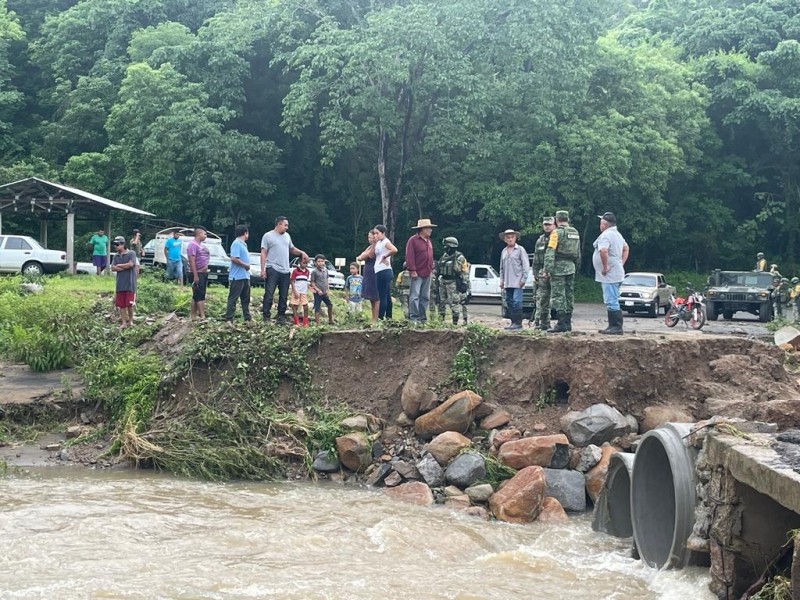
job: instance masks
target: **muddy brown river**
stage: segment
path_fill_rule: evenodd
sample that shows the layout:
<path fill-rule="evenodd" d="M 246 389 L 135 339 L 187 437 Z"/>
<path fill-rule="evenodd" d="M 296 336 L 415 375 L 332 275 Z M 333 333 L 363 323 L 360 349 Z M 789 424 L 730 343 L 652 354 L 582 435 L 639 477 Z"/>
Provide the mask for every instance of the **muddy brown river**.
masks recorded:
<path fill-rule="evenodd" d="M 377 491 L 333 485 L 297 484 L 205 483 L 140 472 L 100 472 L 51 468 L 27 471 L 0 478 L 0 599 L 15 599 L 325 599 L 611 599 L 711 599 L 706 570 L 657 572 L 628 557 L 630 543 L 591 532 L 589 516 L 576 517 L 567 524 L 511 525 L 477 520 L 442 508 L 424 508 L 394 502 Z"/>

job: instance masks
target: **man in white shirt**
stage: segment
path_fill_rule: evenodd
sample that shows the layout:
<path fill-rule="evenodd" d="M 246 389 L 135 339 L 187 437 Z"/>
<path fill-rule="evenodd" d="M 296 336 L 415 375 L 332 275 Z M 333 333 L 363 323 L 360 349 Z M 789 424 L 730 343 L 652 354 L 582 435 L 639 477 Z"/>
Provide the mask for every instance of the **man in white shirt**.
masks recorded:
<path fill-rule="evenodd" d="M 625 276 L 624 265 L 628 258 L 629 248 L 624 238 L 617 229 L 617 223 L 615 215 L 609 211 L 599 216 L 601 233 L 593 244 L 594 252 L 592 261 L 596 273 L 595 280 L 601 283 L 603 294 L 603 300 L 607 307 L 608 319 L 609 326 L 598 333 L 621 335 L 623 331 L 623 322 L 622 313 L 619 303 L 619 296 L 620 286 Z"/>

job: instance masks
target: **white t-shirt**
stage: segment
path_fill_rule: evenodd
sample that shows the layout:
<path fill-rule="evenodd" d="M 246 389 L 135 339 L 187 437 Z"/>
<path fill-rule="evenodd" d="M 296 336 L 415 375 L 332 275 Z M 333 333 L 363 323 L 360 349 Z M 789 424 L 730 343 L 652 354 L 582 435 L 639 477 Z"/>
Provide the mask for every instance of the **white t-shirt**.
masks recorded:
<path fill-rule="evenodd" d="M 622 252 L 626 242 L 615 226 L 606 228 L 594 242 L 593 266 L 596 272 L 595 281 L 603 283 L 617 283 L 622 282 L 625 277 L 625 272 L 622 263 Z M 602 275 L 602 262 L 599 251 L 602 249 L 608 249 L 608 260 L 607 262 L 609 270 L 606 275 Z"/>
<path fill-rule="evenodd" d="M 389 252 L 386 246 L 390 242 L 385 238 L 376 242 L 374 249 L 375 255 L 375 263 L 374 270 L 376 273 L 382 271 L 392 269 L 390 260 L 385 262 L 383 260 L 385 257 L 390 256 Z"/>

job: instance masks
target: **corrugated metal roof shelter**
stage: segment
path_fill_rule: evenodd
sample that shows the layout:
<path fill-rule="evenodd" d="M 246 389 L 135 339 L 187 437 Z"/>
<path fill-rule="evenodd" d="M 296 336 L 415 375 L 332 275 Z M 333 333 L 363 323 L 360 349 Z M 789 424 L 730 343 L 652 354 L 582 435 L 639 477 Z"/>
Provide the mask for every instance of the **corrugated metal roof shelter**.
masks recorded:
<path fill-rule="evenodd" d="M 67 261 L 70 266 L 70 272 L 74 272 L 74 224 L 75 214 L 79 212 L 89 214 L 93 217 L 105 217 L 106 231 L 110 231 L 110 214 L 114 209 L 144 216 L 155 216 L 151 213 L 75 188 L 33 177 L 0 185 L 0 233 L 2 233 L 2 214 L 13 213 L 20 216 L 29 215 L 40 219 L 40 236 L 42 244 L 47 245 L 47 222 L 64 214 L 67 222 L 66 247 Z"/>

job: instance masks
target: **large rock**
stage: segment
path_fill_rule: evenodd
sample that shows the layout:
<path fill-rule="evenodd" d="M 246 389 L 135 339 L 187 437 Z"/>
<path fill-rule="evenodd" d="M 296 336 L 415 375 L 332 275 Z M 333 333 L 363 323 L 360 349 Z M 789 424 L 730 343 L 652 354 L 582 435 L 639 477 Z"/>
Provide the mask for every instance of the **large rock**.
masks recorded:
<path fill-rule="evenodd" d="M 426 454 L 416 465 L 416 469 L 417 469 L 421 478 L 431 487 L 438 487 L 443 485 L 445 481 L 445 474 L 443 469 L 435 458 L 431 454 Z"/>
<path fill-rule="evenodd" d="M 671 422 L 690 423 L 696 421 L 684 408 L 676 406 L 664 405 L 659 406 L 651 406 L 644 409 L 644 415 L 640 425 L 640 431 L 643 433 L 650 431 L 665 423 Z"/>
<path fill-rule="evenodd" d="M 340 462 L 347 468 L 357 472 L 362 471 L 372 463 L 372 444 L 364 434 L 360 433 L 350 433 L 336 438 L 335 443 Z"/>
<path fill-rule="evenodd" d="M 470 486 L 464 490 L 472 502 L 479 504 L 486 503 L 494 492 L 492 485 L 487 483 Z"/>
<path fill-rule="evenodd" d="M 496 410 L 482 419 L 480 423 L 481 429 L 490 430 L 501 427 L 509 423 L 511 419 L 509 413 L 504 410 Z"/>
<path fill-rule="evenodd" d="M 428 413 L 417 418 L 414 425 L 416 433 L 421 437 L 428 439 L 446 431 L 455 431 L 465 433 L 474 419 L 474 411 L 482 402 L 481 396 L 469 390 L 454 394 L 443 403 Z"/>
<path fill-rule="evenodd" d="M 402 501 L 424 506 L 428 506 L 433 505 L 434 501 L 433 495 L 429 487 L 425 484 L 421 482 L 410 482 L 389 488 L 385 488 L 385 493 L 389 496 Z"/>
<path fill-rule="evenodd" d="M 406 380 L 401 393 L 401 403 L 403 411 L 407 416 L 413 419 L 435 406 L 437 399 L 436 394 L 423 383 L 420 376 L 416 372 L 412 372 Z"/>
<path fill-rule="evenodd" d="M 581 447 L 591 444 L 599 445 L 629 432 L 629 425 L 624 415 L 612 407 L 606 404 L 595 404 L 580 412 L 572 411 L 563 416 L 560 420 L 562 430 L 567 436 L 573 445 Z"/>
<path fill-rule="evenodd" d="M 331 452 L 326 450 L 318 453 L 315 457 L 312 465 L 314 470 L 324 473 L 331 473 L 339 471 L 341 467 L 340 462 L 336 456 Z"/>
<path fill-rule="evenodd" d="M 569 512 L 584 512 L 586 509 L 586 480 L 584 475 L 578 471 L 559 469 L 549 469 L 544 469 L 546 485 L 545 494 L 558 500 L 563 509 Z"/>
<path fill-rule="evenodd" d="M 557 499 L 552 497 L 544 497 L 542 504 L 542 508 L 537 519 L 538 522 L 568 522 L 569 518 L 563 507 Z"/>
<path fill-rule="evenodd" d="M 472 485 L 477 481 L 486 477 L 486 466 L 484 457 L 476 452 L 464 452 L 456 457 L 447 468 L 445 472 L 445 477 L 447 482 L 460 488 L 464 489 Z"/>
<path fill-rule="evenodd" d="M 541 511 L 545 488 L 545 476 L 542 468 L 538 466 L 529 466 L 520 470 L 489 498 L 489 505 L 492 512 L 498 520 L 514 523 L 522 523 L 535 521 Z"/>
<path fill-rule="evenodd" d="M 414 465 L 410 464 L 403 460 L 399 459 L 392 461 L 392 466 L 396 472 L 400 474 L 405 480 L 411 479 L 415 480 L 420 478 L 420 473 Z"/>
<path fill-rule="evenodd" d="M 426 448 L 431 455 L 444 467 L 463 449 L 472 445 L 471 440 L 458 432 L 452 431 L 448 431 L 437 436 L 428 444 Z"/>
<path fill-rule="evenodd" d="M 568 441 L 566 436 L 562 434 L 555 435 L 539 436 L 528 437 L 504 443 L 500 448 L 498 454 L 498 458 L 503 464 L 519 469 L 531 466 L 549 467 L 556 452 L 557 444 L 567 445 Z"/>
<path fill-rule="evenodd" d="M 586 474 L 586 489 L 592 501 L 596 502 L 599 495 L 604 485 L 609 465 L 610 458 L 612 454 L 619 451 L 617 448 L 607 443 L 601 447 L 602 455 L 600 461 L 590 470 Z"/>
<path fill-rule="evenodd" d="M 492 446 L 497 449 L 507 442 L 517 440 L 522 438 L 521 432 L 517 429 L 512 427 L 494 432 L 490 438 Z"/>
<path fill-rule="evenodd" d="M 349 417 L 343 420 L 340 424 L 342 428 L 350 430 L 373 433 L 381 431 L 383 424 L 381 419 L 371 414 L 361 414 L 355 416 Z"/>
<path fill-rule="evenodd" d="M 593 444 L 591 444 L 580 450 L 579 457 L 575 469 L 582 473 L 586 473 L 598 463 L 602 457 L 602 452 L 601 448 Z"/>

